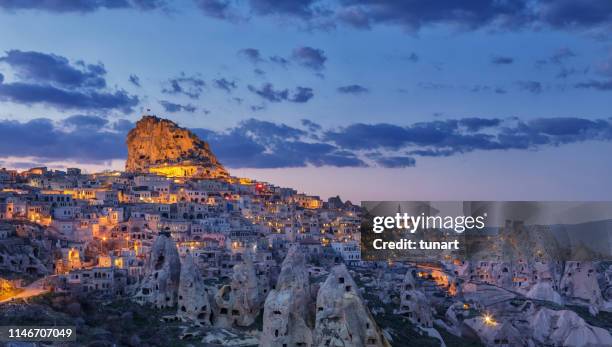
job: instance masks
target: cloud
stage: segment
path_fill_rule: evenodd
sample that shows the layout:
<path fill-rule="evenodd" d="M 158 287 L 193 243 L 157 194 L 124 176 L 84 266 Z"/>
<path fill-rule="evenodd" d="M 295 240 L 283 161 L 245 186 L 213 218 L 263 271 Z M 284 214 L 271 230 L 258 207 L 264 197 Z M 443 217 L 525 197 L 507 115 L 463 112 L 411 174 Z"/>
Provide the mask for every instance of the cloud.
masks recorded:
<path fill-rule="evenodd" d="M 408 61 L 414 63 L 418 62 L 420 58 L 419 57 L 416 53 L 413 52 L 408 55 L 409 56 L 404 56 L 403 59 Z"/>
<path fill-rule="evenodd" d="M 558 49 L 549 59 L 550 62 L 556 64 L 560 64 L 564 62 L 564 61 L 568 59 L 576 56 L 576 53 L 572 50 L 566 47 L 565 47 Z"/>
<path fill-rule="evenodd" d="M 224 78 L 219 78 L 221 79 L 215 79 L 213 82 L 215 87 L 216 87 L 225 91 L 229 93 L 233 91 L 232 90 L 237 88 L 236 82 L 235 81 L 231 81 Z"/>
<path fill-rule="evenodd" d="M 195 99 L 199 99 L 203 91 L 203 89 L 206 84 L 204 80 L 197 76 L 188 76 L 184 73 L 181 73 L 178 77 L 169 79 L 166 85 L 161 92 L 165 94 L 174 95 L 184 95 L 190 98 Z"/>
<path fill-rule="evenodd" d="M 0 101 L 8 101 L 27 105 L 42 104 L 57 108 L 62 110 L 75 109 L 91 110 L 95 109 L 108 110 L 117 109 L 127 113 L 132 111 L 133 107 L 139 103 L 138 97 L 129 95 L 126 91 L 121 89 L 114 91 L 108 90 L 105 78 L 106 70 L 102 64 L 88 64 L 82 61 L 71 63 L 67 58 L 57 55 L 31 51 L 9 50 L 5 56 L 0 57 L 0 62 L 9 66 L 18 81 L 6 83 L 5 78 L 0 79 Z"/>
<path fill-rule="evenodd" d="M 338 129 L 325 129 L 310 120 L 301 120 L 305 130 L 286 125 L 252 119 L 242 122 L 235 127 L 219 132 L 201 129 L 197 131 L 209 141 L 213 150 L 223 163 L 231 167 L 297 167 L 309 165 L 353 166 L 415 167 L 418 157 L 444 157 L 476 151 L 505 150 L 535 150 L 547 146 L 554 146 L 591 140 L 612 141 L 612 125 L 609 120 L 578 118 L 542 118 L 525 121 L 473 117 L 467 118 L 422 122 L 406 126 L 387 124 L 354 124 Z M 322 131 L 322 136 L 312 136 Z"/>
<path fill-rule="evenodd" d="M 572 0 L 517 0 L 511 1 L 489 0 L 467 1 L 445 0 L 430 1 L 408 0 L 348 0 L 334 1 L 312 0 L 252 0 L 244 1 L 222 0 L 193 0 L 203 15 L 210 17 L 233 22 L 242 22 L 256 16 L 274 16 L 284 23 L 296 24 L 309 29 L 329 30 L 340 25 L 361 29 L 369 29 L 375 26 L 389 25 L 398 26 L 409 32 L 414 32 L 423 28 L 443 25 L 463 30 L 492 29 L 496 31 L 507 31 L 523 29 L 539 30 L 543 27 L 570 31 L 581 30 L 608 33 L 612 25 L 612 2 L 605 0 L 576 1 Z M 39 1 L 25 0 L 2 0 L 0 4 L 0 8 L 10 11 L 21 10 L 37 10 L 58 13 L 90 13 L 98 10 L 131 9 L 144 11 L 161 9 L 167 12 L 179 7 L 173 2 L 162 0 L 109 0 L 73 1 L 43 0 Z"/>
<path fill-rule="evenodd" d="M 258 88 L 249 84 L 248 90 L 266 100 L 270 102 L 276 103 L 284 101 L 288 101 L 298 103 L 305 103 L 314 97 L 314 93 L 312 89 L 307 87 L 302 87 L 298 86 L 294 91 L 290 93 L 289 89 L 275 89 L 271 83 L 266 83 Z"/>
<path fill-rule="evenodd" d="M 338 87 L 337 90 L 339 93 L 348 94 L 352 94 L 356 95 L 359 94 L 368 93 L 369 89 L 363 86 L 355 84 L 351 85 L 349 85 Z"/>
<path fill-rule="evenodd" d="M 246 48 L 239 51 L 238 50 L 238 55 L 243 57 L 245 58 L 252 63 L 256 64 L 264 61 L 259 50 L 255 48 Z"/>
<path fill-rule="evenodd" d="M 73 116 L 57 123 L 45 118 L 41 118 L 23 122 L 8 120 L 0 120 L 0 136 L 3 140 L 0 150 L 0 157 L 33 157 L 41 161 L 65 160 L 69 159 L 86 163 L 107 161 L 113 159 L 124 158 L 127 154 L 125 144 L 126 133 L 100 127 L 106 120 L 102 118 L 90 116 Z"/>
<path fill-rule="evenodd" d="M 96 116 L 86 115 L 74 115 L 69 117 L 62 120 L 60 124 L 66 127 L 84 131 L 97 131 L 103 128 L 108 124 L 108 120 L 104 118 Z"/>
<path fill-rule="evenodd" d="M 129 77 L 129 82 L 135 86 L 137 87 L 141 87 L 140 80 L 138 76 L 133 74 L 132 73 Z"/>
<path fill-rule="evenodd" d="M 307 68 L 317 71 L 323 70 L 325 66 L 327 59 L 323 50 L 305 46 L 299 47 L 293 50 L 292 55 L 292 59 L 301 65 Z"/>
<path fill-rule="evenodd" d="M 528 19 L 528 10 L 527 1 L 505 1 L 485 0 L 476 2 L 445 0 L 436 1 L 392 0 L 383 1 L 361 0 L 347 0 L 337 12 L 339 19 L 348 25 L 359 28 L 369 28 L 376 24 L 390 24 L 399 25 L 411 31 L 417 30 L 424 26 L 435 24 L 445 24 L 467 29 L 475 29 L 491 25 L 506 27 L 519 25 Z"/>
<path fill-rule="evenodd" d="M 548 57 L 544 59 L 536 60 L 536 67 L 541 67 L 550 64 L 557 65 L 561 65 L 571 58 L 576 57 L 577 54 L 571 49 L 567 47 L 563 47 L 558 49 L 554 52 Z"/>
<path fill-rule="evenodd" d="M 70 88 L 93 88 L 97 89 L 106 87 L 105 75 L 106 71 L 102 64 L 86 64 L 80 61 L 73 65 L 64 57 L 52 54 L 31 51 L 9 50 L 4 57 L 0 57 L 0 61 L 10 66 L 18 77 L 23 80 L 40 83 L 48 83 L 59 87 Z"/>
<path fill-rule="evenodd" d="M 286 66 L 290 64 L 289 60 L 283 57 L 276 55 L 274 56 L 272 56 L 269 58 L 270 62 L 274 63 L 283 67 L 288 67 Z"/>
<path fill-rule="evenodd" d="M 612 125 L 609 120 L 592 120 L 581 118 L 559 118 L 534 119 L 526 122 L 516 121 L 512 124 L 507 124 L 499 119 L 488 119 L 474 118 L 416 123 L 410 126 L 401 126 L 389 124 L 366 124 L 358 123 L 336 130 L 329 130 L 325 132 L 324 140 L 335 144 L 342 148 L 357 151 L 396 151 L 405 150 L 414 155 L 429 156 L 444 156 L 481 150 L 537 149 L 543 146 L 553 146 L 590 140 L 612 141 Z M 479 131 L 486 129 L 486 133 Z"/>
<path fill-rule="evenodd" d="M 310 18 L 317 12 L 313 8 L 313 6 L 318 0 L 249 0 L 250 6 L 253 12 L 260 15 L 285 15 L 297 17 L 305 19 Z"/>
<path fill-rule="evenodd" d="M 542 92 L 543 91 L 543 87 L 541 83 L 542 82 L 534 81 L 520 81 L 516 82 L 520 90 L 527 91 L 534 94 L 538 94 Z"/>
<path fill-rule="evenodd" d="M 513 63 L 514 63 L 514 58 L 505 56 L 495 56 L 491 58 L 491 63 L 497 65 L 509 65 Z"/>
<path fill-rule="evenodd" d="M 203 13 L 208 16 L 213 18 L 230 20 L 236 18 L 236 14 L 234 13 L 232 8 L 230 2 L 225 0 L 195 0 L 196 4 Z"/>
<path fill-rule="evenodd" d="M 322 129 L 321 125 L 313 121 L 307 119 L 303 119 L 300 121 L 303 126 L 307 128 L 309 132 L 314 133 L 312 132 L 316 132 Z"/>
<path fill-rule="evenodd" d="M 295 91 L 293 95 L 288 98 L 289 101 L 297 103 L 305 103 L 307 102 L 314 97 L 314 93 L 312 88 L 304 87 L 300 87 L 298 86 Z"/>
<path fill-rule="evenodd" d="M 591 81 L 577 83 L 575 86 L 576 88 L 587 89 L 592 89 L 602 91 L 612 91 L 612 80 L 601 81 L 595 80 L 589 80 Z"/>
<path fill-rule="evenodd" d="M 0 8 L 7 10 L 37 10 L 60 13 L 72 12 L 87 13 L 103 9 L 130 9 L 146 10 L 165 9 L 167 5 L 165 0 L 95 0 L 91 1 L 83 0 L 64 1 L 50 0 L 31 1 L 29 0 L 4 0 L 0 2 Z"/>
<path fill-rule="evenodd" d="M 354 153 L 339 150 L 336 146 L 330 144 L 317 142 L 306 142 L 303 138 L 307 135 L 306 131 L 286 125 L 253 119 L 248 119 L 231 128 L 221 132 L 216 132 L 205 129 L 193 129 L 197 134 L 209 142 L 212 150 L 219 157 L 223 164 L 229 167 L 238 168 L 248 167 L 253 168 L 271 168 L 315 166 L 337 166 L 341 167 L 360 166 L 365 166 L 364 162 L 356 157 Z"/>
<path fill-rule="evenodd" d="M 160 100 L 160 104 L 164 109 L 166 112 L 173 113 L 180 112 L 182 111 L 192 113 L 196 111 L 198 109 L 194 105 L 190 104 L 183 105 L 164 100 Z"/>
<path fill-rule="evenodd" d="M 503 87 L 492 85 L 483 85 L 479 84 L 471 85 L 456 85 L 444 83 L 432 82 L 417 82 L 417 87 L 427 90 L 437 91 L 442 90 L 460 90 L 467 91 L 475 93 L 482 92 L 492 92 L 496 94 L 506 94 L 507 90 Z M 405 92 L 405 90 L 398 90 L 401 92 Z"/>
<path fill-rule="evenodd" d="M 0 83 L 0 101 L 8 101 L 26 105 L 43 104 L 63 110 L 77 109 L 88 110 L 108 110 L 117 109 L 129 114 L 139 102 L 138 96 L 131 96 L 123 90 L 112 92 L 80 91 L 60 89 L 52 86 L 16 82 L 14 83 Z"/>
<path fill-rule="evenodd" d="M 479 131 L 485 128 L 495 127 L 501 124 L 501 119 L 492 118 L 488 119 L 484 118 L 472 117 L 463 118 L 458 121 L 459 125 L 464 127 L 470 131 Z"/>
<path fill-rule="evenodd" d="M 612 22 L 612 2 L 604 0 L 581 1 L 563 0 L 538 0 L 539 15 L 539 19 L 553 27 L 565 29 L 592 28 L 598 26 L 609 26 Z"/>
<path fill-rule="evenodd" d="M 383 167 L 388 168 L 398 168 L 413 167 L 416 165 L 416 161 L 413 157 L 405 156 L 390 156 L 384 157 L 375 158 L 376 163 Z"/>

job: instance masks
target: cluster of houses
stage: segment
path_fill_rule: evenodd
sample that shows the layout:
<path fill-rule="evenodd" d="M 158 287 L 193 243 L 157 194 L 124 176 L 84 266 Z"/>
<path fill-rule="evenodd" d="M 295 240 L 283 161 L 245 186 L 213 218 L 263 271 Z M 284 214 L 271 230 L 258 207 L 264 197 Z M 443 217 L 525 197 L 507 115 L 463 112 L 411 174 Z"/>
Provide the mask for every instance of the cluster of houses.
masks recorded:
<path fill-rule="evenodd" d="M 125 294 L 125 287 L 142 279 L 145 261 L 155 238 L 162 233 L 172 236 L 182 257 L 191 254 L 202 273 L 209 278 L 221 278 L 230 276 L 234 265 L 242 261 L 246 252 L 253 254 L 258 267 L 265 268 L 273 265 L 272 254 L 284 252 L 297 243 L 311 257 L 329 256 L 343 259 L 347 264 L 361 263 L 359 243 L 360 208 L 337 197 L 322 201 L 319 197 L 300 194 L 295 190 L 241 178 L 218 180 L 171 178 L 151 173 L 108 172 L 96 174 L 83 174 L 78 168 L 61 171 L 38 167 L 22 172 L 0 169 L 0 222 L 36 225 L 52 249 L 53 261 L 47 265 L 49 282 L 54 290 L 81 293 L 93 293 L 108 296 Z M 1 231 L 0 242 L 10 236 L 10 231 Z"/>

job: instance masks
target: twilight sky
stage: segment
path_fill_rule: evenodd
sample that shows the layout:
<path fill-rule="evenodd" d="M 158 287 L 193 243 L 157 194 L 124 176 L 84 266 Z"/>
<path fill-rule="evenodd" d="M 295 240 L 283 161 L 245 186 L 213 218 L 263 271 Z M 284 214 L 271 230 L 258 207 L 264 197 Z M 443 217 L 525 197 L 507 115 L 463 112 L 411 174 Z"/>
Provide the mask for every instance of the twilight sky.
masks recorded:
<path fill-rule="evenodd" d="M 43 164 L 57 169 L 75 165 L 91 171 L 123 167 L 125 133 L 146 110 L 192 129 L 211 144 L 213 151 L 234 175 L 253 177 L 326 197 L 338 194 L 353 201 L 395 199 L 449 200 L 456 199 L 521 200 L 609 200 L 612 195 L 612 33 L 612 1 L 532 0 L 527 1 L 307 0 L 176 0 L 42 0 L 38 1 L 0 0 L 0 166 L 20 169 Z"/>

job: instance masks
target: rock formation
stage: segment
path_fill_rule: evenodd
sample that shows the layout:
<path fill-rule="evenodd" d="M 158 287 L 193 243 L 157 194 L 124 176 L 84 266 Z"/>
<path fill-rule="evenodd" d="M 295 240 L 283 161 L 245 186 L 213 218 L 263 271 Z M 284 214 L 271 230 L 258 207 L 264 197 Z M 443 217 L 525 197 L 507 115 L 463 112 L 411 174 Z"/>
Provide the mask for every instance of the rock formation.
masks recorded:
<path fill-rule="evenodd" d="M 144 269 L 144 278 L 138 286 L 135 298 L 139 303 L 146 303 L 153 304 L 156 308 L 173 307 L 177 304 L 178 291 L 181 267 L 179 256 L 175 243 L 168 235 L 160 234 L 155 241 L 151 249 L 149 258 Z"/>
<path fill-rule="evenodd" d="M 556 311 L 546 308 L 541 308 L 534 316 L 531 321 L 530 326 L 533 332 L 533 339 L 543 345 L 566 346 L 573 346 L 577 347 L 588 346 L 612 346 L 612 337 L 609 332 L 601 328 L 592 326 L 588 324 L 574 312 L 567 310 Z"/>
<path fill-rule="evenodd" d="M 400 308 L 397 313 L 405 315 L 413 324 L 419 325 L 425 327 L 433 327 L 433 316 L 431 306 L 427 298 L 423 292 L 416 288 L 416 281 L 410 269 L 405 275 L 400 292 L 401 294 L 401 301 Z"/>
<path fill-rule="evenodd" d="M 250 258 L 247 258 L 244 262 L 234 265 L 231 283 L 222 287 L 215 295 L 215 325 L 222 327 L 229 327 L 233 325 L 242 326 L 248 326 L 253 324 L 261 308 L 261 304 L 258 287 L 258 283 L 254 266 Z"/>
<path fill-rule="evenodd" d="M 228 177 L 228 173 L 220 163 L 210 149 L 208 143 L 200 139 L 190 131 L 180 127 L 172 121 L 151 116 L 143 116 L 129 133 L 127 137 L 128 157 L 126 163 L 126 172 L 151 172 L 172 177 L 217 178 Z"/>
<path fill-rule="evenodd" d="M 567 261 L 565 265 L 564 273 L 560 283 L 560 292 L 567 300 L 573 303 L 589 307 L 591 313 L 596 315 L 603 304 L 603 300 L 596 273 L 592 262 Z"/>
<path fill-rule="evenodd" d="M 479 337 L 482 343 L 487 346 L 533 346 L 530 342 L 530 338 L 521 334 L 518 328 L 513 325 L 510 321 L 497 322 L 493 324 L 492 323 L 488 323 L 481 317 L 476 317 L 464 320 L 465 326 L 474 334 Z"/>
<path fill-rule="evenodd" d="M 312 303 L 309 279 L 304 254 L 295 246 L 290 249 L 283 262 L 275 289 L 271 290 L 265 301 L 263 319 L 263 330 L 260 340 L 260 346 L 265 347 L 302 346 L 312 346 L 312 333 L 311 324 L 308 324 L 309 309 Z"/>
<path fill-rule="evenodd" d="M 314 346 L 334 346 L 359 347 L 390 346 L 382 332 L 375 322 L 359 294 L 355 283 L 344 265 L 333 267 L 328 277 L 320 288 L 317 296 L 315 329 L 313 334 Z"/>
<path fill-rule="evenodd" d="M 181 265 L 180 280 L 178 291 L 178 311 L 177 315 L 183 319 L 189 319 L 203 325 L 210 325 L 211 307 L 207 290 L 202 277 L 198 269 L 195 264 L 192 256 L 188 254 Z"/>
<path fill-rule="evenodd" d="M 539 300 L 549 301 L 553 302 L 557 304 L 562 304 L 562 300 L 560 295 L 554 290 L 550 282 L 546 281 L 542 281 L 537 283 L 527 292 L 526 296 L 529 298 Z"/>

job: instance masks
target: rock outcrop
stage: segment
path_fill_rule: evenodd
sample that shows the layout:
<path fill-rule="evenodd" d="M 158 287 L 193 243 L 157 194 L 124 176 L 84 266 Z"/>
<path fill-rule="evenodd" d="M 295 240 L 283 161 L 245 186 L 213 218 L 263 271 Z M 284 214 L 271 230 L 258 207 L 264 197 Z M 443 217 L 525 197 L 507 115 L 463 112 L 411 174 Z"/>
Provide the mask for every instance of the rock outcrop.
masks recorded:
<path fill-rule="evenodd" d="M 555 311 L 547 308 L 541 308 L 533 317 L 530 323 L 530 326 L 533 332 L 533 339 L 543 345 L 566 346 L 573 346 L 577 347 L 588 346 L 612 346 L 612 336 L 607 330 L 597 327 L 591 326 L 575 313 L 568 310 Z"/>
<path fill-rule="evenodd" d="M 587 306 L 592 314 L 596 314 L 603 305 L 603 300 L 600 288 L 598 283 L 596 271 L 592 262 L 567 261 L 565 265 L 564 273 L 559 286 L 561 294 L 570 302 L 580 305 Z"/>
<path fill-rule="evenodd" d="M 550 301 L 560 305 L 563 303 L 561 297 L 553 288 L 550 282 L 543 281 L 537 283 L 527 292 L 526 296 L 529 298 L 539 300 Z"/>
<path fill-rule="evenodd" d="M 424 293 L 416 288 L 417 284 L 412 272 L 409 270 L 405 275 L 400 292 L 401 294 L 401 301 L 400 308 L 397 313 L 404 315 L 414 324 L 424 327 L 433 327 L 433 317 L 431 305 Z"/>
<path fill-rule="evenodd" d="M 147 303 L 152 304 L 157 308 L 172 307 L 176 306 L 177 302 L 179 282 L 180 278 L 181 266 L 178 252 L 174 241 L 168 235 L 160 234 L 155 241 L 151 249 L 149 258 L 144 269 L 144 278 L 138 286 L 135 298 L 141 304 Z"/>
<path fill-rule="evenodd" d="M 463 321 L 466 327 L 472 331 L 470 335 L 474 335 L 478 336 L 482 343 L 486 346 L 533 346 L 528 336 L 522 335 L 518 329 L 509 321 L 497 322 L 493 324 L 492 323 L 488 323 L 481 317 L 474 317 Z"/>
<path fill-rule="evenodd" d="M 265 301 L 263 319 L 263 330 L 260 340 L 260 346 L 265 347 L 302 346 L 312 346 L 312 326 L 309 322 L 309 310 L 312 306 L 311 291 L 304 254 L 295 246 L 290 249 L 283 262 L 275 289 L 271 290 Z"/>
<path fill-rule="evenodd" d="M 254 266 L 251 260 L 248 257 L 244 262 L 234 265 L 231 283 L 222 287 L 215 295 L 215 325 L 220 327 L 243 326 L 248 326 L 253 324 L 261 308 L 261 304 L 258 287 L 258 283 Z"/>
<path fill-rule="evenodd" d="M 325 282 L 320 288 L 317 296 L 316 311 L 316 320 L 314 334 L 314 346 L 332 346 L 361 347 L 390 346 L 380 329 L 375 322 L 358 292 L 357 286 L 344 265 L 338 265 L 333 268 Z"/>
<path fill-rule="evenodd" d="M 178 291 L 178 310 L 177 314 L 180 318 L 194 321 L 203 325 L 210 325 L 211 313 L 211 307 L 208 292 L 201 275 L 195 264 L 192 256 L 188 254 L 181 265 L 180 280 Z"/>
<path fill-rule="evenodd" d="M 215 178 L 223 178 L 228 177 L 228 172 L 219 162 L 210 149 L 208 143 L 200 139 L 190 131 L 180 127 L 172 121 L 152 116 L 143 116 L 129 133 L 127 137 L 128 157 L 126 163 L 126 172 L 151 172 L 172 177 Z"/>

